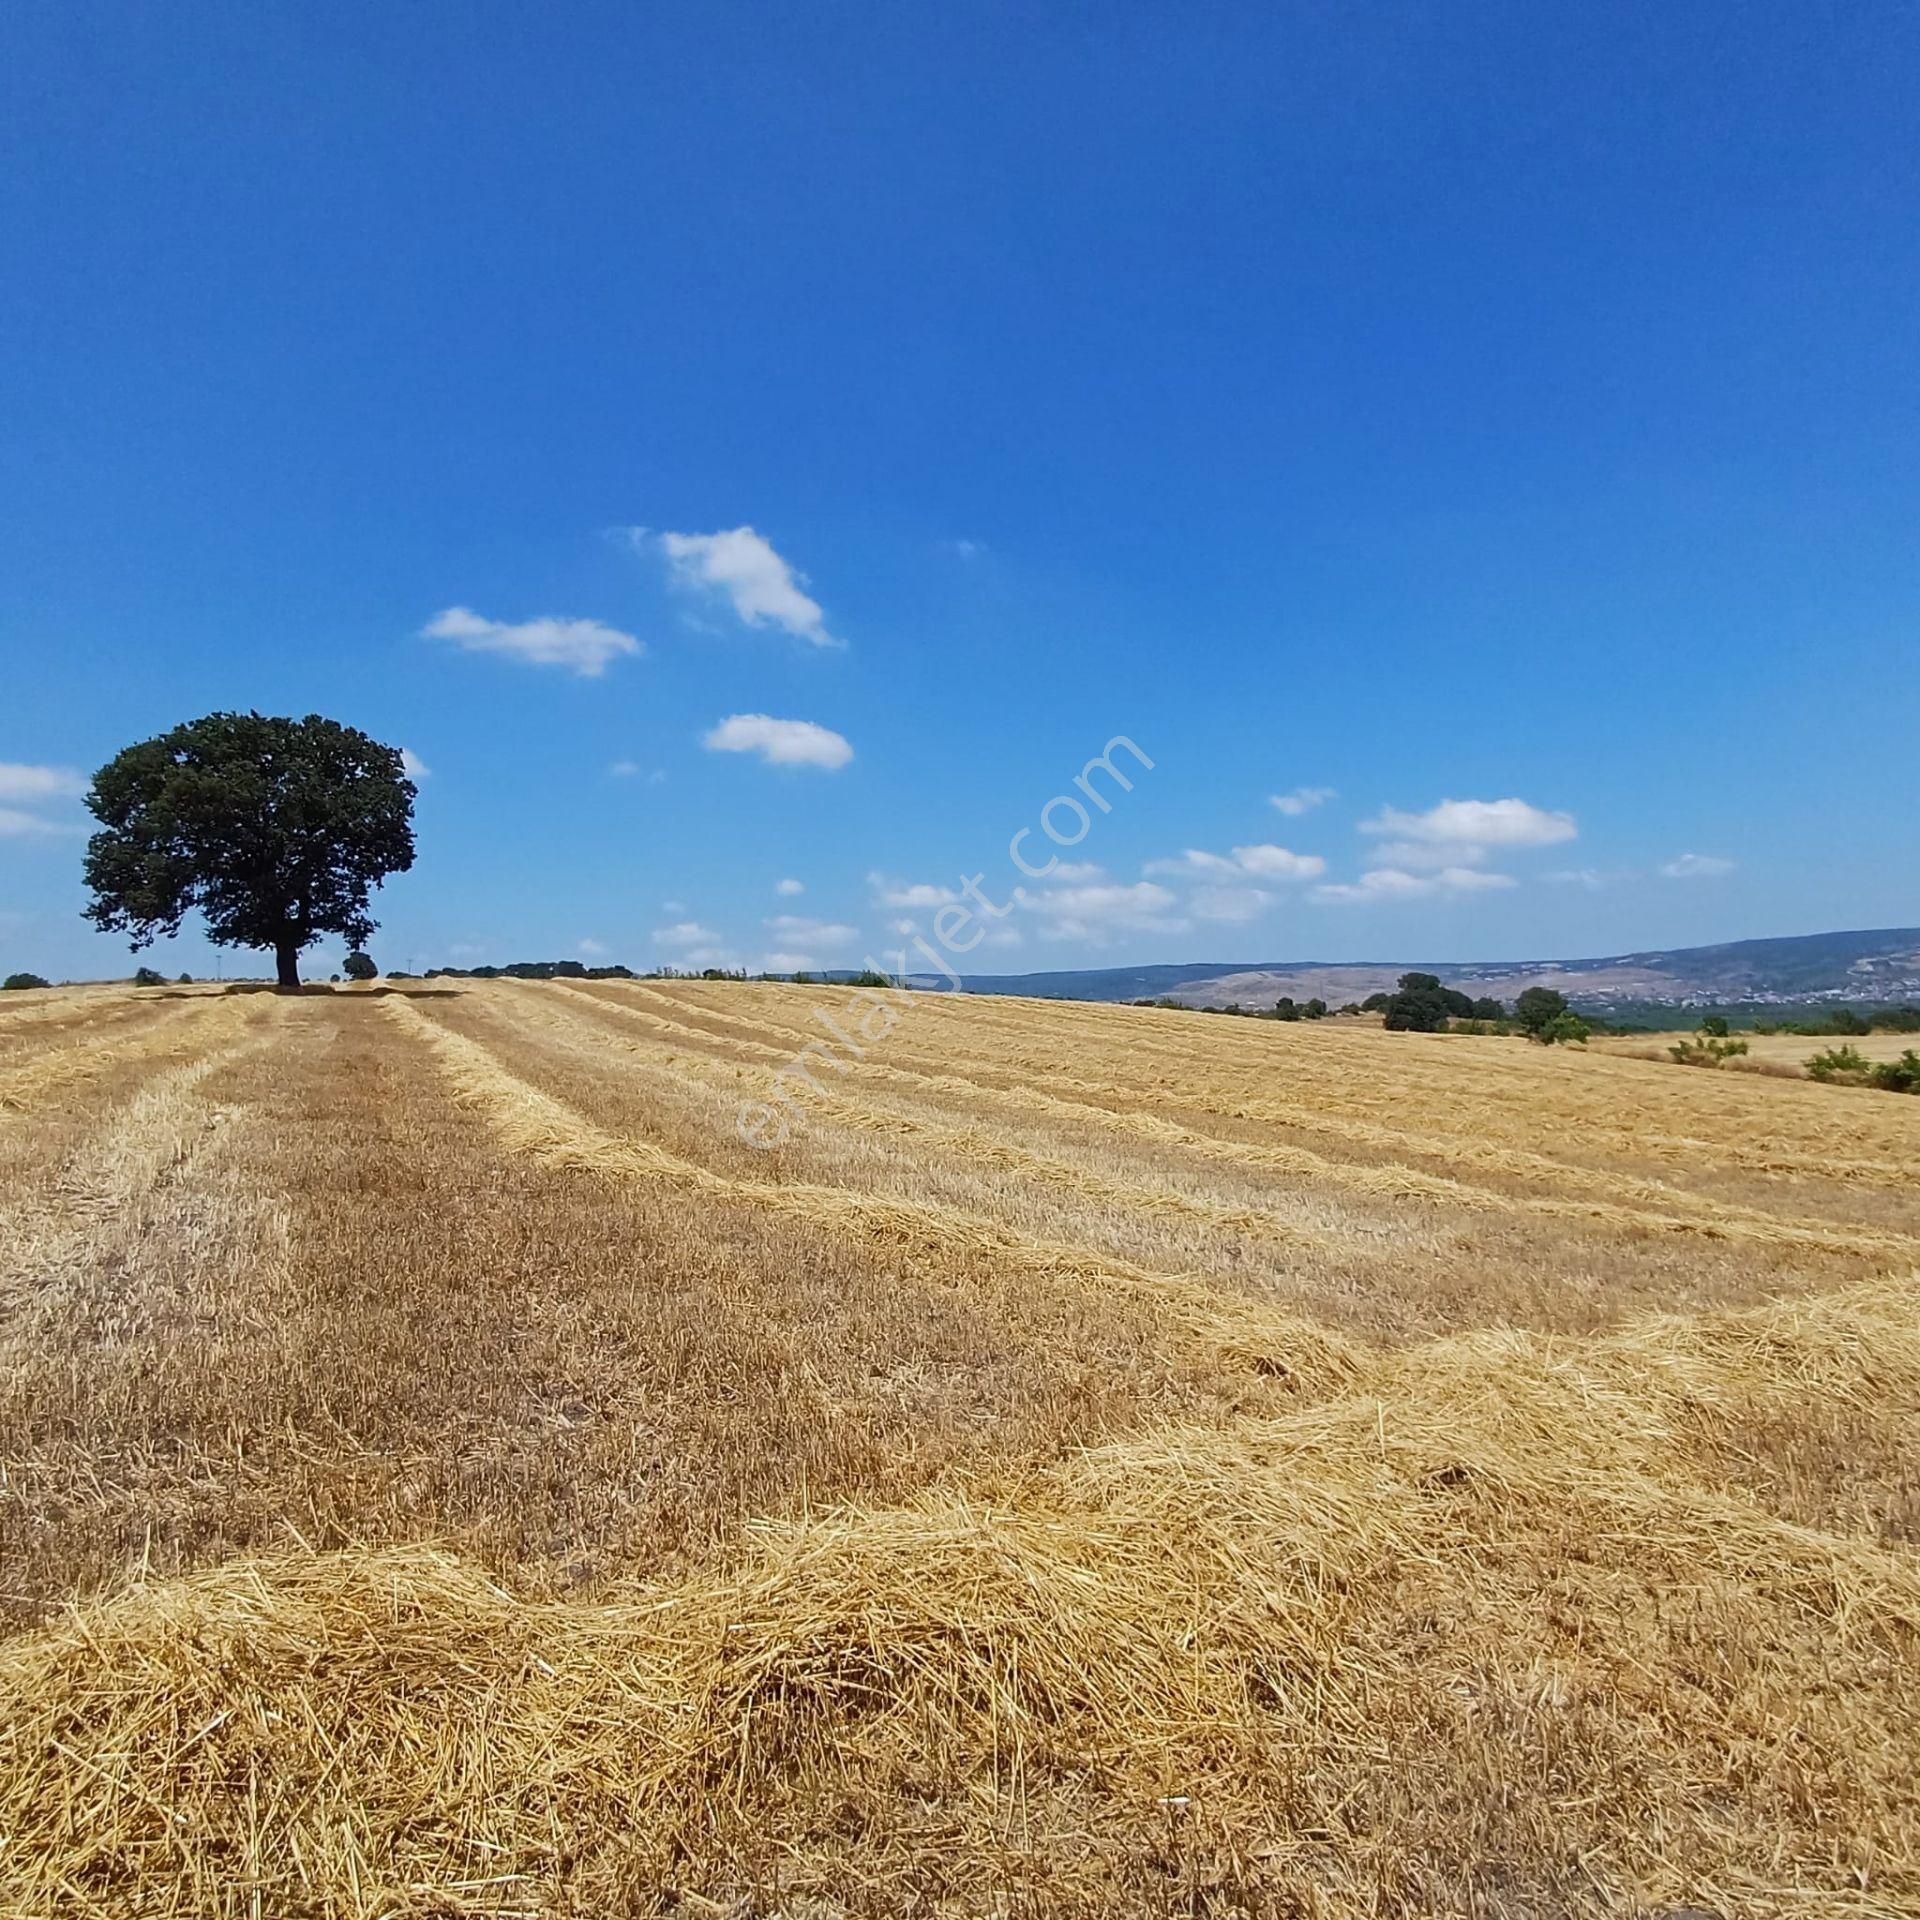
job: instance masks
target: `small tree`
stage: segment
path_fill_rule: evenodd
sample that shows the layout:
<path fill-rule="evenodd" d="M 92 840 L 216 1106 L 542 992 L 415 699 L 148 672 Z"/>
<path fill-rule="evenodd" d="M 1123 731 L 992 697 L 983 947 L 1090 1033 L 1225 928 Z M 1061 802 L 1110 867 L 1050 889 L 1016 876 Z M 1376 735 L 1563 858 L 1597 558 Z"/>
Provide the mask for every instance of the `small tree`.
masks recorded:
<path fill-rule="evenodd" d="M 372 887 L 414 862 L 411 811 L 416 789 L 404 772 L 400 751 L 318 715 L 300 719 L 217 712 L 125 749 L 97 773 L 86 803 L 101 825 L 88 844 L 84 876 L 94 898 L 84 915 L 103 931 L 127 931 L 136 950 L 177 932 L 189 911 L 199 910 L 216 945 L 273 950 L 280 987 L 299 987 L 298 955 L 323 934 L 337 934 L 360 947 L 374 931 L 367 905 Z"/>
<path fill-rule="evenodd" d="M 1329 1010 L 1327 1002 L 1322 998 L 1316 996 L 1308 1000 L 1301 1009 L 1301 1018 L 1309 1020 L 1318 1020 L 1327 1017 Z"/>
<path fill-rule="evenodd" d="M 1443 988 L 1437 977 L 1429 973 L 1410 972 L 1400 977 L 1399 991 L 1387 998 L 1384 1010 L 1384 1026 L 1393 1031 L 1444 1032 L 1454 1013 L 1451 1000 L 1462 998 Z"/>
<path fill-rule="evenodd" d="M 1869 1083 L 1884 1090 L 1909 1094 L 1920 1094 L 1920 1054 L 1910 1048 L 1904 1051 L 1898 1059 L 1876 1063 L 1869 1071 Z"/>
<path fill-rule="evenodd" d="M 1500 1021 L 1506 1019 L 1506 1008 L 1499 999 L 1484 995 L 1472 1002 L 1471 1017 L 1479 1021 Z"/>
<path fill-rule="evenodd" d="M 1589 1023 L 1571 1010 L 1564 1010 L 1549 1021 L 1536 1037 L 1543 1045 L 1570 1044 L 1584 1045 L 1591 1037 L 1592 1029 Z M 1744 1043 L 1738 1043 L 1741 1051 L 1745 1050 Z"/>
<path fill-rule="evenodd" d="M 156 970 L 148 966 L 142 966 L 137 969 L 133 979 L 133 984 L 138 987 L 154 987 L 166 984 L 164 976 Z"/>
<path fill-rule="evenodd" d="M 1276 1001 L 1273 1011 L 1273 1017 L 1279 1021 L 1293 1022 L 1301 1019 L 1301 1010 L 1294 998 L 1290 996 L 1282 996 Z"/>
<path fill-rule="evenodd" d="M 15 991 L 47 988 L 50 984 L 45 978 L 29 972 L 19 972 L 6 977 L 4 982 L 0 982 L 0 991 Z"/>
<path fill-rule="evenodd" d="M 1717 1069 L 1728 1059 L 1747 1055 L 1750 1044 L 1744 1039 L 1729 1038 L 1725 1019 L 1706 1019 L 1692 1038 L 1673 1044 L 1669 1050 L 1672 1057 L 1681 1064 Z"/>
<path fill-rule="evenodd" d="M 1541 987 L 1529 987 L 1518 996 L 1514 1009 L 1514 1021 L 1522 1033 L 1535 1040 L 1543 1040 L 1547 1027 L 1570 1010 L 1565 996 L 1558 991 Z"/>
<path fill-rule="evenodd" d="M 341 970 L 348 981 L 363 982 L 379 978 L 379 969 L 371 956 L 361 949 L 347 953 Z"/>
<path fill-rule="evenodd" d="M 1360 1003 L 1359 1012 L 1384 1012 L 1390 1004 L 1392 996 L 1382 992 L 1377 992 Z"/>

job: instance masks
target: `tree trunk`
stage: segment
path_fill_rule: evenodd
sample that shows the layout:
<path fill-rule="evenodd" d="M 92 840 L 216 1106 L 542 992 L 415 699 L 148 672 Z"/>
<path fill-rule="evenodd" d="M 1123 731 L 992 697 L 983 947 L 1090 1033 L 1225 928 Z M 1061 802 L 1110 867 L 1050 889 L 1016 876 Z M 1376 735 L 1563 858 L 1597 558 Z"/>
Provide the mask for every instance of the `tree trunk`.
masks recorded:
<path fill-rule="evenodd" d="M 299 947 L 291 942 L 283 941 L 276 944 L 277 976 L 277 986 L 280 991 L 298 991 L 301 985 L 298 967 Z"/>

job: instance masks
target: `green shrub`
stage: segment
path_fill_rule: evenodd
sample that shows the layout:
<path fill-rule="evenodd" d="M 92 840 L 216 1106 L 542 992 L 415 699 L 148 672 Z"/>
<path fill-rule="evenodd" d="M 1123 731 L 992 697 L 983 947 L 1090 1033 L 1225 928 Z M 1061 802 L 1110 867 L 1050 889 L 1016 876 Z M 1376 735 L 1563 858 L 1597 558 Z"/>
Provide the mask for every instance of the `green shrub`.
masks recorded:
<path fill-rule="evenodd" d="M 1435 975 L 1419 972 L 1410 972 L 1400 977 L 1398 992 L 1386 999 L 1384 1010 L 1384 1025 L 1389 1031 L 1446 1032 L 1450 1021 L 1462 1010 L 1452 1003 L 1459 1001 L 1470 1014 L 1471 1002 L 1443 987 Z"/>
<path fill-rule="evenodd" d="M 1569 1013 L 1568 1003 L 1564 995 L 1555 990 L 1538 987 L 1525 989 L 1518 997 L 1514 1007 L 1514 1022 L 1518 1029 L 1530 1038 L 1552 1044 L 1547 1038 L 1547 1032 L 1554 1022 Z"/>
<path fill-rule="evenodd" d="M 150 966 L 140 966 L 133 978 L 133 984 L 139 987 L 154 987 L 166 984 L 164 976 Z"/>
<path fill-rule="evenodd" d="M 1728 1059 L 1746 1055 L 1750 1049 L 1747 1040 L 1728 1038 L 1727 1022 L 1714 1016 L 1704 1021 L 1693 1037 L 1675 1044 L 1669 1050 L 1675 1061 L 1681 1064 L 1706 1068 L 1719 1068 Z"/>
<path fill-rule="evenodd" d="M 1863 1084 L 1873 1065 L 1855 1046 L 1847 1045 L 1811 1056 L 1804 1064 L 1810 1077 L 1823 1082 L 1844 1081 L 1855 1084 Z"/>
<path fill-rule="evenodd" d="M 1897 1060 L 1876 1063 L 1869 1071 L 1869 1084 L 1883 1090 L 1911 1094 L 1920 1094 L 1920 1053 L 1908 1048 Z"/>
<path fill-rule="evenodd" d="M 1273 1017 L 1277 1020 L 1289 1022 L 1298 1021 L 1302 1016 L 1301 1009 L 1292 996 L 1282 996 L 1276 1002 L 1273 1009 Z"/>
<path fill-rule="evenodd" d="M 1564 1044 L 1584 1045 L 1592 1036 L 1592 1026 L 1583 1018 L 1569 1009 L 1557 1014 L 1533 1037 L 1545 1045 Z"/>
<path fill-rule="evenodd" d="M 49 982 L 44 978 L 32 973 L 22 972 L 8 976 L 0 985 L 0 990 L 7 991 L 42 989 L 49 987 Z"/>
<path fill-rule="evenodd" d="M 343 963 L 342 971 L 348 981 L 370 981 L 380 976 L 378 966 L 371 956 L 364 951 L 356 950 L 348 953 Z"/>
<path fill-rule="evenodd" d="M 1920 1033 L 1920 1007 L 1904 1006 L 1895 1008 L 1884 1009 L 1872 1016 L 1871 1025 L 1874 1030 L 1898 1033 Z"/>

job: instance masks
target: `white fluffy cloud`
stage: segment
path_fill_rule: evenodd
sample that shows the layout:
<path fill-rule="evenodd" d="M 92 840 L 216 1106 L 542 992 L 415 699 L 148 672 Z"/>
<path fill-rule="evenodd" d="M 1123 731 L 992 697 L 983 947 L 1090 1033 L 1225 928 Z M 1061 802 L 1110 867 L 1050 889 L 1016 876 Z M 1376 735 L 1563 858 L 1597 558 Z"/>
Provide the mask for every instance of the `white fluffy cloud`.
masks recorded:
<path fill-rule="evenodd" d="M 630 528 L 626 531 L 637 548 L 656 545 L 666 559 L 671 582 L 683 590 L 725 600 L 742 623 L 755 628 L 772 624 L 818 647 L 836 647 L 842 645 L 826 628 L 823 608 L 804 590 L 805 580 L 753 527 L 744 526 L 704 535 Z"/>
<path fill-rule="evenodd" d="M 867 875 L 875 904 L 888 909 L 930 910 L 960 901 L 958 891 L 943 885 L 911 882 L 893 878 L 876 871 Z"/>
<path fill-rule="evenodd" d="M 1447 867 L 1431 873 L 1417 873 L 1391 867 L 1368 870 L 1354 883 L 1327 884 L 1314 888 L 1313 899 L 1336 904 L 1368 904 L 1510 888 L 1518 884 L 1511 876 L 1463 867 Z"/>
<path fill-rule="evenodd" d="M 529 664 L 560 666 L 584 677 L 598 677 L 615 657 L 644 653 L 643 644 L 632 635 L 590 619 L 573 619 L 545 616 L 514 624 L 485 618 L 464 607 L 456 606 L 440 612 L 421 630 L 424 637 L 447 640 L 464 650 L 502 654 Z"/>
<path fill-rule="evenodd" d="M 762 714 L 737 714 L 724 719 L 702 737 L 702 745 L 711 751 L 758 753 L 768 764 L 811 767 L 831 771 L 843 768 L 854 756 L 851 744 L 840 734 L 810 721 L 777 718 Z"/>
<path fill-rule="evenodd" d="M 1308 787 L 1302 786 L 1283 794 L 1270 795 L 1270 804 L 1288 817 L 1300 817 L 1337 797 L 1336 790 L 1326 787 Z"/>
<path fill-rule="evenodd" d="M 1377 854 L 1387 869 L 1431 868 L 1442 869 L 1482 865 L 1491 849 L 1522 850 L 1563 843 L 1578 837 L 1577 823 L 1570 813 L 1540 809 L 1516 797 L 1491 801 L 1447 799 L 1422 813 L 1409 813 L 1388 806 L 1360 825 L 1363 833 L 1391 839 Z"/>
<path fill-rule="evenodd" d="M 48 820 L 23 810 L 9 807 L 0 807 L 0 837 L 65 836 L 79 834 L 84 830 L 78 825 Z"/>
<path fill-rule="evenodd" d="M 1302 855 L 1272 844 L 1233 847 L 1230 856 L 1189 848 L 1177 858 L 1151 861 L 1144 870 L 1150 874 L 1191 877 L 1228 882 L 1251 876 L 1267 880 L 1296 881 L 1319 878 L 1326 871 L 1326 861 L 1318 855 Z"/>
<path fill-rule="evenodd" d="M 1189 906 L 1195 918 L 1209 922 L 1231 924 L 1244 924 L 1257 918 L 1271 906 L 1278 896 L 1266 889 L 1238 886 L 1206 886 L 1196 889 L 1190 897 Z"/>
<path fill-rule="evenodd" d="M 1677 880 L 1718 877 L 1733 871 L 1736 863 L 1729 859 L 1687 852 L 1660 866 L 1660 872 L 1664 877 Z"/>
<path fill-rule="evenodd" d="M 578 950 L 581 955 L 590 958 L 604 956 L 608 951 L 607 945 L 597 939 L 587 936 L 578 942 Z"/>
<path fill-rule="evenodd" d="M 840 948 L 857 942 L 860 937 L 858 929 L 850 925 L 794 915 L 778 915 L 767 918 L 763 923 L 772 935 L 786 943 L 824 949 Z"/>
<path fill-rule="evenodd" d="M 1015 903 L 1036 917 L 1043 937 L 1055 940 L 1078 940 L 1101 946 L 1118 935 L 1135 932 L 1180 932 L 1188 923 L 1176 915 L 1177 897 L 1166 888 L 1145 880 L 1131 884 L 1111 883 L 1036 889 L 1022 887 L 1015 890 Z"/>
<path fill-rule="evenodd" d="M 695 921 L 688 920 L 652 930 L 651 937 L 655 945 L 668 950 L 675 950 L 715 944 L 722 938 L 717 932 Z"/>
<path fill-rule="evenodd" d="M 820 964 L 813 955 L 798 951 L 775 950 L 762 954 L 759 971 L 777 973 L 805 971 L 815 969 Z"/>
<path fill-rule="evenodd" d="M 410 749 L 403 747 L 401 751 L 402 768 L 406 777 L 416 782 L 424 781 L 431 777 L 431 769 L 424 761 Z"/>
<path fill-rule="evenodd" d="M 798 879 L 789 877 L 780 879 L 775 886 L 774 892 L 781 897 L 795 897 L 805 893 L 805 884 Z"/>
<path fill-rule="evenodd" d="M 87 782 L 78 772 L 53 766 L 0 762 L 0 803 L 24 802 L 30 805 L 72 799 L 86 792 Z M 78 823 L 48 818 L 19 806 L 0 804 L 0 837 L 21 838 L 40 836 L 62 837 L 81 834 L 86 829 Z"/>
<path fill-rule="evenodd" d="M 86 791 L 87 783 L 83 776 L 72 770 L 50 766 L 0 762 L 0 802 L 38 802 L 79 796 Z"/>

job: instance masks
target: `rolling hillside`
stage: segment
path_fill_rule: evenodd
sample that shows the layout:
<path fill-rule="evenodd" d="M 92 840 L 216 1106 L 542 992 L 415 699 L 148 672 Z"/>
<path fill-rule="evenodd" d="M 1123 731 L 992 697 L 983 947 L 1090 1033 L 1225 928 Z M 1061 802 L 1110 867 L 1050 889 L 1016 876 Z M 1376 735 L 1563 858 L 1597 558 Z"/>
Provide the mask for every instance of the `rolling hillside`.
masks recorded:
<path fill-rule="evenodd" d="M 1557 987 L 1578 1005 L 1601 1011 L 1643 1007 L 1901 1000 L 1920 997 L 1920 928 L 1835 932 L 1594 958 L 1432 962 L 1414 958 L 1360 961 L 1286 960 L 1218 962 L 965 977 L 968 991 L 1109 1002 L 1168 996 L 1196 1006 L 1255 1005 L 1287 994 L 1302 999 L 1318 995 L 1336 1006 L 1387 989 L 1410 967 L 1428 971 L 1467 992 L 1509 999 L 1528 986 Z"/>

